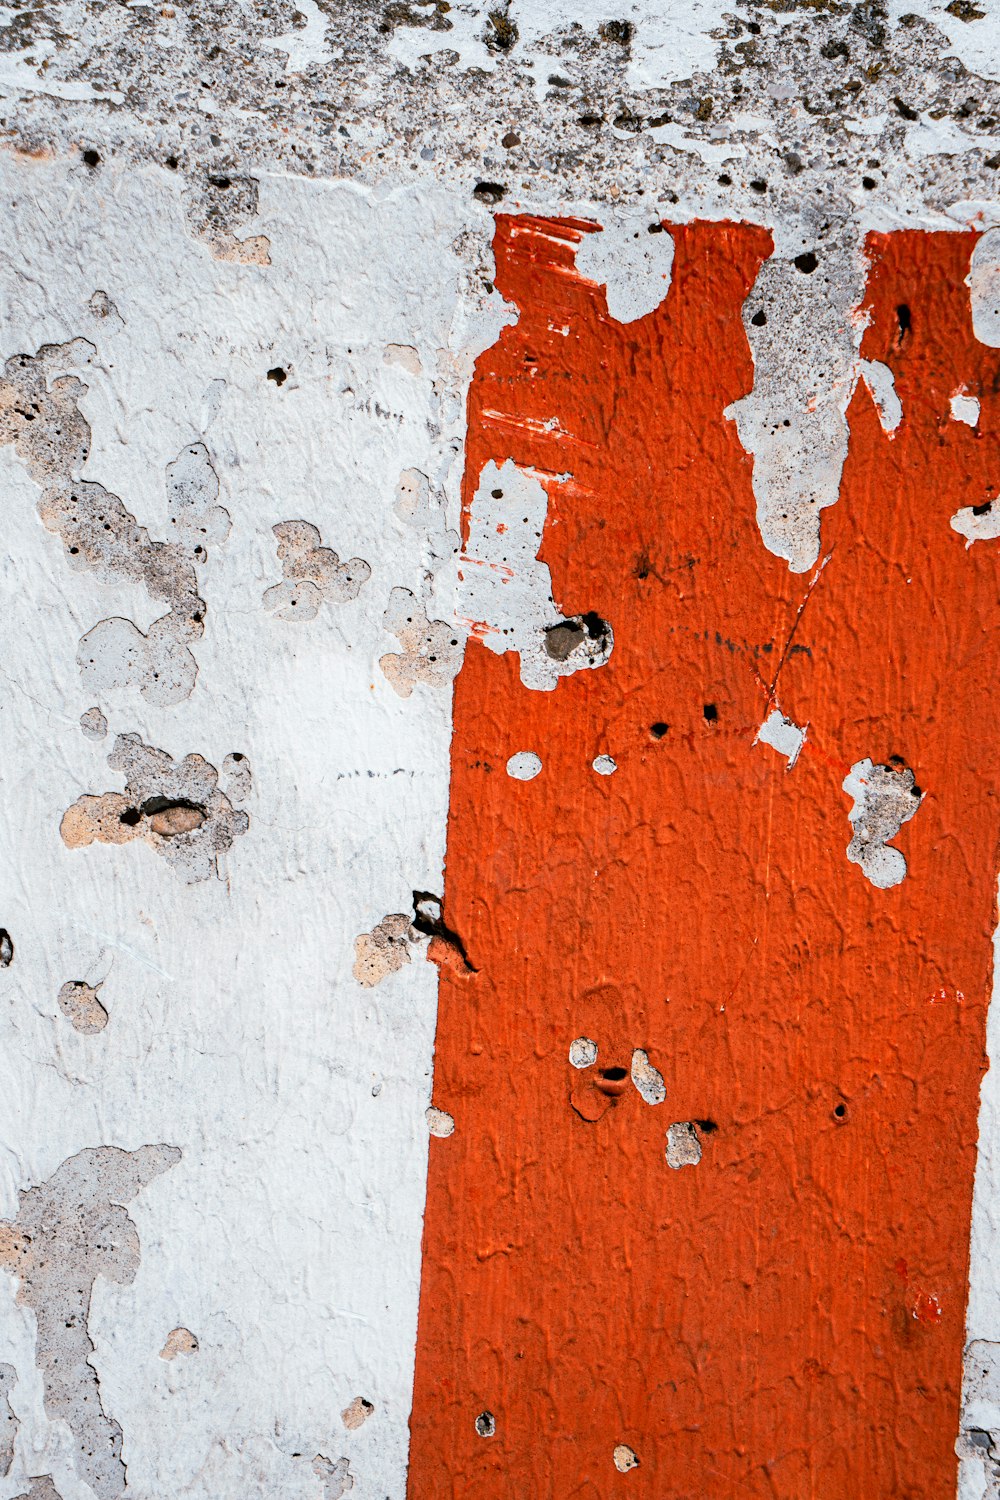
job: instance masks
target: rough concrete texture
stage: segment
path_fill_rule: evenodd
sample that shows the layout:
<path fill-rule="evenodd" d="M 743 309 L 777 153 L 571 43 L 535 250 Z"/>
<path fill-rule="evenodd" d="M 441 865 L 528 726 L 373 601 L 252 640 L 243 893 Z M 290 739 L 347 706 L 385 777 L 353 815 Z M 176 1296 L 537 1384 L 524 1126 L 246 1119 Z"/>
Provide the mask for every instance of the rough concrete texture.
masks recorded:
<path fill-rule="evenodd" d="M 864 402 L 893 453 L 925 396 L 907 380 L 908 313 L 873 347 L 870 231 L 980 232 L 960 284 L 976 341 L 1000 349 L 1000 14 L 995 0 L 628 0 L 618 9 L 563 0 L 283 0 L 99 5 L 11 4 L 0 19 L 0 198 L 10 233 L 1 272 L 0 470 L 6 493 L 0 1017 L 8 1083 L 0 1099 L 1 1195 L 9 1262 L 0 1293 L 0 1496 L 71 1500 L 122 1493 L 176 1500 L 405 1500 L 428 1153 L 472 1154 L 476 1194 L 511 1162 L 527 1176 L 552 1122 L 540 1121 L 532 1146 L 476 1116 L 496 1078 L 432 1082 L 439 970 L 465 1019 L 500 962 L 527 976 L 535 941 L 490 908 L 490 892 L 524 878 L 526 846 L 513 838 L 477 865 L 481 899 L 446 927 L 439 900 L 463 853 L 501 782 L 530 828 L 547 819 L 579 768 L 599 808 L 588 828 L 545 833 L 560 959 L 511 1013 L 553 1016 L 554 1096 L 581 1132 L 649 1131 L 647 1181 L 655 1166 L 701 1225 L 715 1146 L 654 1016 L 630 1029 L 603 987 L 619 972 L 567 978 L 609 923 L 623 931 L 648 901 L 643 946 L 707 878 L 703 833 L 744 799 L 710 757 L 736 744 L 772 789 L 767 827 L 827 752 L 829 726 L 795 710 L 797 671 L 872 659 L 846 605 L 835 651 L 812 641 Z M 670 662 L 602 718 L 595 693 L 665 644 L 637 634 L 626 584 L 607 584 L 612 527 L 579 581 L 562 551 L 567 516 L 610 507 L 556 398 L 525 427 L 502 381 L 474 415 L 497 449 L 465 465 L 470 390 L 486 351 L 512 348 L 526 314 L 493 256 L 497 214 L 572 220 L 574 245 L 539 343 L 574 344 L 573 287 L 597 288 L 609 345 L 625 330 L 628 358 L 596 377 L 605 436 L 670 346 L 642 330 L 691 269 L 670 229 L 702 221 L 760 226 L 764 239 L 735 316 L 746 342 L 714 351 L 727 404 L 713 415 L 746 480 L 664 493 L 647 438 L 642 504 L 661 519 L 631 557 L 627 586 L 697 601 L 712 535 L 750 515 L 743 555 L 793 576 L 794 594 L 746 640 L 718 629 L 720 661 L 736 663 L 756 695 L 745 715 L 726 720 L 726 665 L 675 713 L 688 635 L 669 638 Z M 869 901 L 905 901 L 952 835 L 878 726 L 886 707 L 856 698 L 836 794 L 784 841 L 819 840 Z M 968 1293 L 965 1399 L 956 1434 L 962 1500 L 1000 1494 L 1000 1279 L 993 1235 L 1000 1201 L 1000 1096 L 993 1073 L 984 1084 Z M 655 810 L 667 848 L 677 819 L 716 774 L 703 825 L 621 908 L 608 908 L 602 844 L 631 815 L 632 711 L 643 716 L 641 755 L 701 753 L 696 773 L 678 770 Z M 635 1411 L 620 1410 L 581 1498 L 672 1493 Z M 993 471 L 936 516 L 929 483 L 912 500 L 976 569 L 1000 536 L 1000 486 Z M 844 944 L 827 926 L 831 885 L 768 861 L 767 910 L 796 887 L 808 929 L 779 956 L 791 1017 L 812 943 Z M 934 395 L 936 445 L 995 445 L 991 388 L 960 368 Z M 498 1010 L 491 1030 L 443 1033 L 439 1048 L 529 1073 L 538 1052 Z M 461 1434 L 499 1465 L 519 1432 L 488 1382 L 462 1393 Z M 733 969 L 720 961 L 704 979 L 713 1016 L 742 1016 L 767 928 L 754 918 Z M 488 754 L 451 714 L 455 678 L 485 647 L 499 672 L 486 701 Z M 735 1159 L 767 1160 L 767 1121 L 807 1108 L 779 1088 L 747 1106 Z M 521 1252 L 506 1204 L 475 1247 L 477 1274 L 496 1275 Z M 931 1289 L 888 1268 L 916 1343 L 934 1323 Z M 473 1194 L 448 1202 L 447 1305 L 460 1305 L 459 1229 L 474 1213 Z M 490 789 L 448 833 L 449 781 L 481 772 Z M 699 510 L 684 548 L 661 546 L 678 492 Z M 721 1494 L 800 1494 L 743 1471 L 720 1478 Z M 817 1390 L 821 1447 L 828 1375 L 815 1361 L 780 1377 Z M 657 423 L 667 449 L 685 448 L 688 419 L 665 399 Z M 562 1499 L 549 1440 L 531 1468 L 537 1494 Z M 676 1013 L 702 981 L 679 968 L 660 999 Z M 456 1494 L 488 1496 L 481 1470 L 452 1464 Z M 848 1138 L 851 1104 L 823 1099 L 823 1126 Z M 747 828 L 725 850 L 733 890 L 745 876 Z M 545 734 L 528 699 L 574 707 Z M 607 1265 L 635 1266 L 636 1214 Z M 900 1049 L 940 1008 L 901 1019 Z M 727 884 L 713 924 L 736 935 Z M 762 1021 L 754 1055 L 770 1055 L 778 1032 Z M 935 996 L 956 988 L 933 954 Z M 947 1492 L 907 1474 L 921 1500 Z M 517 378 L 537 385 L 538 347 Z M 685 1321 L 671 1347 L 698 1350 Z"/>

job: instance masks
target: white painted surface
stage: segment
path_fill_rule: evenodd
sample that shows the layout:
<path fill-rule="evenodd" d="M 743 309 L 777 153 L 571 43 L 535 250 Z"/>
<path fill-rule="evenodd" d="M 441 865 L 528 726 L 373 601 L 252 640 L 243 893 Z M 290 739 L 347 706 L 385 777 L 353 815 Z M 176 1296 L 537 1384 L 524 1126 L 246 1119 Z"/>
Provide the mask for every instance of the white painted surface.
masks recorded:
<path fill-rule="evenodd" d="M 426 189 L 382 195 L 288 179 L 262 181 L 259 229 L 271 239 L 271 266 L 223 264 L 185 231 L 175 177 L 154 169 L 105 174 L 84 193 L 63 166 L 0 159 L 0 200 L 14 229 L 0 267 L 3 357 L 83 334 L 98 347 L 82 402 L 95 436 L 86 474 L 119 495 L 155 537 L 166 534 L 165 466 L 196 438 L 210 450 L 233 529 L 200 574 L 208 611 L 192 696 L 161 709 L 127 688 L 100 698 L 109 737 L 88 738 L 79 720 L 95 703 L 76 670 L 77 640 L 98 619 L 125 612 L 145 628 L 158 611 L 140 588 L 74 572 L 35 511 L 39 492 L 11 447 L 0 449 L 6 508 L 0 770 L 14 815 L 1 822 L 2 920 L 16 943 L 0 1010 L 6 1084 L 0 1095 L 0 1217 L 15 1214 L 18 1194 L 86 1146 L 170 1143 L 183 1158 L 134 1201 L 142 1264 L 132 1287 L 97 1282 L 89 1324 L 105 1406 L 123 1428 L 130 1494 L 145 1500 L 243 1500 L 260 1494 L 318 1500 L 323 1487 L 313 1459 L 349 1457 L 357 1500 L 398 1500 L 404 1489 L 428 1128 L 437 971 L 420 958 L 369 991 L 351 977 L 355 937 L 388 912 L 411 909 L 413 889 L 441 890 L 451 693 L 419 686 L 403 700 L 376 666 L 392 642 L 381 622 L 392 587 L 405 586 L 436 612 L 435 579 L 394 507 L 402 470 L 431 474 L 456 523 L 465 384 L 475 347 L 495 337 L 463 292 L 463 268 L 447 248 L 466 225 L 455 202 Z M 245 753 L 253 770 L 249 829 L 226 858 L 223 878 L 187 885 L 143 844 L 65 848 L 59 818 L 79 794 L 122 787 L 105 761 L 115 734 L 131 730 L 177 757 L 197 750 L 218 768 L 229 751 Z M 359 597 L 293 624 L 272 616 L 261 599 L 277 572 L 271 525 L 292 516 L 312 521 L 341 556 L 370 559 L 372 575 Z M 17 1366 L 18 1454 L 0 1497 L 21 1493 L 25 1474 L 52 1471 L 66 1500 L 85 1500 L 86 1488 L 71 1476 L 69 1436 L 45 1421 L 29 1314 L 13 1306 L 11 1279 L 0 1274 L 0 1358 Z M 99 1035 L 78 1034 L 56 1003 L 62 984 L 98 979 L 110 1022 Z M 158 1353 L 178 1325 L 197 1337 L 198 1351 L 168 1363 Z M 384 361 L 389 342 L 420 349 L 422 375 Z M 370 1420 L 347 1432 L 338 1415 L 359 1394 L 376 1407 Z M 87 304 L 100 289 L 121 314 L 98 325 Z M 280 389 L 265 374 L 279 363 L 290 373 Z"/>

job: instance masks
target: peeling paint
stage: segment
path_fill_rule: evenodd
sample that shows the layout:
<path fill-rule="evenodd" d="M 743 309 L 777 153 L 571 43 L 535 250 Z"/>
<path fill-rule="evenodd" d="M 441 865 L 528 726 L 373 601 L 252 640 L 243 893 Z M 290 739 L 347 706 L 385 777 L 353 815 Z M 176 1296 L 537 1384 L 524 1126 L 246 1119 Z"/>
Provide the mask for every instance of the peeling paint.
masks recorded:
<path fill-rule="evenodd" d="M 907 862 L 904 854 L 889 843 L 917 810 L 924 795 L 916 785 L 913 771 L 901 765 L 875 765 L 867 758 L 856 763 L 843 783 L 843 790 L 854 800 L 849 816 L 853 832 L 847 851 L 848 860 L 859 865 L 871 884 L 881 890 L 897 886 L 907 875 Z"/>

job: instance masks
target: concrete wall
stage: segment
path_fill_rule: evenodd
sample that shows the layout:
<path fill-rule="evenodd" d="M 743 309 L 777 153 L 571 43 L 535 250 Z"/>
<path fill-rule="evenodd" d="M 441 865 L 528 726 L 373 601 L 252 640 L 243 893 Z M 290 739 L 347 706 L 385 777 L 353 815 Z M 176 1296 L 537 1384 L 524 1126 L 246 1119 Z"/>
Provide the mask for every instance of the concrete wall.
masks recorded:
<path fill-rule="evenodd" d="M 994 2 L 629 6 L 265 3 L 64 4 L 7 9 L 0 35 L 0 473 L 7 498 L 0 678 L 0 1014 L 6 1087 L 0 1090 L 0 1496 L 165 1500 L 649 1497 L 1000 1496 L 1000 1119 L 988 1057 L 998 856 L 994 693 L 1000 356 L 1000 20 Z"/>

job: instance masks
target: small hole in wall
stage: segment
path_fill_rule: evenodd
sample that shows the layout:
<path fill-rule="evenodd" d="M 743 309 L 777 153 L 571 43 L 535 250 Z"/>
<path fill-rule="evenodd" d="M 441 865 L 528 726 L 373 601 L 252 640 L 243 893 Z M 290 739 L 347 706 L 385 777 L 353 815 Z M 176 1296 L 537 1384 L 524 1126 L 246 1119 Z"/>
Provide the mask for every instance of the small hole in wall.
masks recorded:
<path fill-rule="evenodd" d="M 842 1121 L 846 1119 L 847 1115 L 847 1106 L 843 1101 L 835 1105 L 833 1111 L 834 1117 L 838 1120 Z"/>
<path fill-rule="evenodd" d="M 85 165 L 92 169 L 96 168 L 99 164 L 101 159 L 99 153 L 92 148 L 88 148 L 82 154 Z"/>
<path fill-rule="evenodd" d="M 123 824 L 129 826 L 135 826 L 140 822 L 141 812 L 138 808 L 129 808 L 121 813 L 119 821 Z"/>
<path fill-rule="evenodd" d="M 0 967 L 4 968 L 9 967 L 13 960 L 14 956 L 14 946 L 9 933 L 6 928 L 0 928 Z"/>
<path fill-rule="evenodd" d="M 807 251 L 795 257 L 793 262 L 797 269 L 805 274 L 810 274 L 817 268 L 818 262 L 817 256 L 811 251 Z"/>
<path fill-rule="evenodd" d="M 732 184 L 732 177 L 728 174 L 724 173 L 719 175 L 718 180 L 719 185 L 728 186 Z"/>
<path fill-rule="evenodd" d="M 285 369 L 281 367 L 275 367 L 267 371 L 267 379 L 273 382 L 280 387 L 284 384 L 287 378 L 287 373 Z"/>
<path fill-rule="evenodd" d="M 751 317 L 751 324 L 756 327 L 762 327 L 766 325 L 767 321 L 766 315 L 763 311 L 759 311 Z"/>
<path fill-rule="evenodd" d="M 911 312 L 909 306 L 905 304 L 901 304 L 897 306 L 896 313 L 899 332 L 899 337 L 901 342 L 911 332 L 912 326 Z"/>
<path fill-rule="evenodd" d="M 711 1119 L 699 1119 L 694 1122 L 699 1131 L 705 1134 L 710 1134 L 716 1132 L 718 1128 L 717 1123 Z"/>
<path fill-rule="evenodd" d="M 981 505 L 976 505 L 972 507 L 972 512 L 974 516 L 979 516 L 990 513 L 992 506 L 992 500 Z"/>
<path fill-rule="evenodd" d="M 661 721 L 657 721 L 650 726 L 650 734 L 653 739 L 657 741 L 661 740 L 669 731 L 669 725 L 665 722 Z"/>
<path fill-rule="evenodd" d="M 475 1427 L 477 1432 L 481 1437 L 486 1438 L 492 1437 L 495 1433 L 496 1429 L 496 1423 L 493 1414 L 488 1411 L 483 1411 L 475 1420 Z"/>
<path fill-rule="evenodd" d="M 703 713 L 705 721 L 709 723 L 715 723 L 718 719 L 718 711 L 715 703 L 707 703 L 703 705 Z"/>
<path fill-rule="evenodd" d="M 618 1066 L 613 1066 L 601 1070 L 601 1076 L 606 1082 L 615 1083 L 623 1081 L 627 1075 L 625 1068 Z"/>
<path fill-rule="evenodd" d="M 492 498 L 498 499 L 503 497 L 503 491 L 500 489 L 493 489 L 491 492 Z"/>
<path fill-rule="evenodd" d="M 165 165 L 171 170 L 177 170 L 179 163 L 178 159 L 175 155 L 171 155 L 166 158 Z"/>

